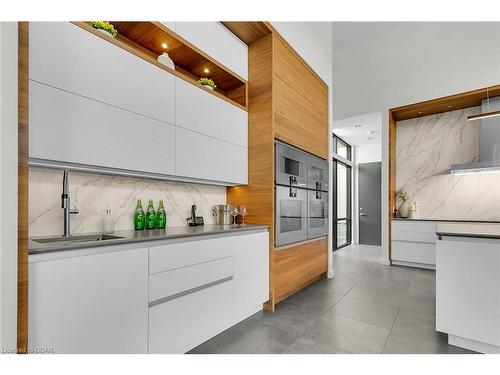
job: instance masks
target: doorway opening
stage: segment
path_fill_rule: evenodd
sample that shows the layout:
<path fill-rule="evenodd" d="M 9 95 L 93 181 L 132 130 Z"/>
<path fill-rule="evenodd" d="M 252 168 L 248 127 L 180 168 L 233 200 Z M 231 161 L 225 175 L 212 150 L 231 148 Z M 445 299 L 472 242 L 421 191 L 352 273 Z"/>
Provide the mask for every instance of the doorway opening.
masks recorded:
<path fill-rule="evenodd" d="M 333 249 L 334 251 L 351 244 L 352 240 L 352 183 L 352 156 L 351 145 L 334 134 L 333 137 L 333 184 L 334 186 L 332 207 L 333 221 Z"/>

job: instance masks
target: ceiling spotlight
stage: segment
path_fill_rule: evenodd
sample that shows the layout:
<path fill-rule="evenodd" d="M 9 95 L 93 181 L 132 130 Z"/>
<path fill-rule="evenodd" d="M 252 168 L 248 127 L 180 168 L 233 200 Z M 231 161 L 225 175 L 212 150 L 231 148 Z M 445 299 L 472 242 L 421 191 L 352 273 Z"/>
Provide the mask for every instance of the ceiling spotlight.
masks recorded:
<path fill-rule="evenodd" d="M 167 49 L 168 48 L 168 44 L 164 42 L 161 44 L 161 46 L 163 49 Z"/>
<path fill-rule="evenodd" d="M 366 139 L 370 140 L 374 140 L 374 138 L 373 137 L 369 137 Z"/>
<path fill-rule="evenodd" d="M 203 72 L 204 71 L 205 74 L 206 72 L 208 74 L 210 72 L 208 68 L 204 68 Z"/>
<path fill-rule="evenodd" d="M 360 128 L 363 126 L 360 124 L 355 125 L 356 128 Z"/>

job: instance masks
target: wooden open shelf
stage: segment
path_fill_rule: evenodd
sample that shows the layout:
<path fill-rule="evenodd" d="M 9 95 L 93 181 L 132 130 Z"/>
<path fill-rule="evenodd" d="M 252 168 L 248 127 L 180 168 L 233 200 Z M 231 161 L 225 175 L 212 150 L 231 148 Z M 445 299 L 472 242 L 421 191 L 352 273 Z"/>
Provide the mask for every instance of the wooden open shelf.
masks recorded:
<path fill-rule="evenodd" d="M 74 24 L 99 37 L 192 84 L 247 111 L 247 81 L 231 70 L 212 58 L 159 22 L 111 22 L 119 33 L 116 37 L 112 38 L 83 22 L 73 22 Z M 156 57 L 166 51 L 174 62 L 176 69 L 173 70 L 158 62 Z M 199 78 L 206 76 L 214 80 L 217 86 L 216 90 L 210 90 L 205 88 L 197 82 Z M 166 50 L 162 47 L 163 42 L 169 46 Z M 204 73 L 204 69 L 209 69 L 210 73 Z"/>

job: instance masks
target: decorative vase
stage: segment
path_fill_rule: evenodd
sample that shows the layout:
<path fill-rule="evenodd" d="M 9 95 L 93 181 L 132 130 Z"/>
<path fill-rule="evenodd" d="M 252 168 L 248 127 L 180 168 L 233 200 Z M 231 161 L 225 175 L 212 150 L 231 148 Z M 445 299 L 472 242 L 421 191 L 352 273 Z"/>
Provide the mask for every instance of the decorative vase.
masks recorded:
<path fill-rule="evenodd" d="M 213 91 L 215 89 L 211 86 L 207 85 L 201 85 L 204 87 L 208 89 Z"/>
<path fill-rule="evenodd" d="M 112 38 L 114 38 L 112 34 L 107 31 L 103 29 L 95 29 L 103 33 Z"/>
<path fill-rule="evenodd" d="M 157 60 L 162 64 L 174 70 L 175 70 L 175 65 L 171 58 L 169 57 L 168 53 L 164 52 L 164 53 L 158 56 Z"/>
<path fill-rule="evenodd" d="M 405 201 L 403 201 L 399 207 L 398 213 L 399 211 L 399 217 L 404 218 L 408 218 L 409 212 L 409 204 L 407 200 Z"/>

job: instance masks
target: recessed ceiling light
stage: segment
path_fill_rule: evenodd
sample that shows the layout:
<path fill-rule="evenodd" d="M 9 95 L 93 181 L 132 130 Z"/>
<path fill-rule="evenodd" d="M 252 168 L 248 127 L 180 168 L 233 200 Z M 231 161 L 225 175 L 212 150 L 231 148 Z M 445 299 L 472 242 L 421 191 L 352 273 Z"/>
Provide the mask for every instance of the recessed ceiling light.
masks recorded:
<path fill-rule="evenodd" d="M 168 48 L 168 44 L 164 42 L 161 44 L 161 46 L 163 49 L 167 49 Z"/>
<path fill-rule="evenodd" d="M 418 114 L 422 114 L 422 111 L 419 111 Z"/>
<path fill-rule="evenodd" d="M 453 106 L 452 105 L 448 105 L 448 108 L 452 108 Z"/>
<path fill-rule="evenodd" d="M 203 72 L 204 70 L 204 73 L 209 73 L 210 72 L 208 68 L 204 68 Z"/>
<path fill-rule="evenodd" d="M 363 126 L 360 124 L 355 125 L 356 128 L 360 128 Z"/>
<path fill-rule="evenodd" d="M 374 138 L 372 137 L 368 137 L 368 140 L 374 140 Z"/>

